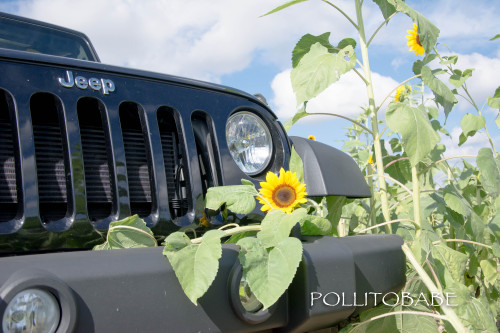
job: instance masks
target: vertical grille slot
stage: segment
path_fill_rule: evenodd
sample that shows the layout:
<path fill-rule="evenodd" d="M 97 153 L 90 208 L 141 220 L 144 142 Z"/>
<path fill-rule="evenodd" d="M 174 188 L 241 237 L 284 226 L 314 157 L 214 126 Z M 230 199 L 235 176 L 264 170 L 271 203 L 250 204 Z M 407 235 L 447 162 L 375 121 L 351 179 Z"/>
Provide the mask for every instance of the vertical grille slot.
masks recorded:
<path fill-rule="evenodd" d="M 128 181 L 131 214 L 137 214 L 141 217 L 145 217 L 150 215 L 152 210 L 152 188 L 151 183 L 152 175 L 150 167 L 151 154 L 147 144 L 146 146 L 145 136 L 142 128 L 138 105 L 130 102 L 125 102 L 120 105 L 119 112 L 124 145 L 125 151 Z"/>
<path fill-rule="evenodd" d="M 103 126 L 103 116 L 105 113 L 104 105 L 98 100 L 93 98 L 83 98 L 78 101 L 77 109 L 81 138 L 84 168 L 88 215 L 91 221 L 101 220 L 106 218 L 113 214 L 114 196 L 113 185 L 112 162 L 110 158 L 111 154 L 109 137 Z"/>
<path fill-rule="evenodd" d="M 63 135 L 65 133 L 60 114 L 62 107 L 59 100 L 53 94 L 43 93 L 37 93 L 31 97 L 30 103 L 33 131 L 37 172 L 39 195 L 39 204 L 40 216 L 43 222 L 55 221 L 64 218 L 68 210 L 68 186 L 69 182 L 66 175 L 71 176 L 66 172 L 67 166 L 65 160 L 65 153 Z"/>
<path fill-rule="evenodd" d="M 192 114 L 191 121 L 195 138 L 199 165 L 201 174 L 202 188 L 204 194 L 206 194 L 208 188 L 211 187 L 220 185 L 219 180 L 222 179 L 218 161 L 218 152 L 211 117 L 206 113 L 201 111 L 197 111 Z"/>
<path fill-rule="evenodd" d="M 184 215 L 188 212 L 189 204 L 188 199 L 190 195 L 189 177 L 184 162 L 185 153 L 183 148 L 182 135 L 177 128 L 175 119 L 173 114 L 174 110 L 167 107 L 160 107 L 157 112 L 157 118 L 160 134 L 168 192 L 170 213 L 173 219 Z"/>
<path fill-rule="evenodd" d="M 12 220 L 16 216 L 18 209 L 18 192 L 17 187 L 19 175 L 16 175 L 16 163 L 18 165 L 16 158 L 17 143 L 14 145 L 16 135 L 13 130 L 15 122 L 11 119 L 10 114 L 15 114 L 10 112 L 13 107 L 12 101 L 9 95 L 4 91 L 0 90 L 0 223 Z"/>

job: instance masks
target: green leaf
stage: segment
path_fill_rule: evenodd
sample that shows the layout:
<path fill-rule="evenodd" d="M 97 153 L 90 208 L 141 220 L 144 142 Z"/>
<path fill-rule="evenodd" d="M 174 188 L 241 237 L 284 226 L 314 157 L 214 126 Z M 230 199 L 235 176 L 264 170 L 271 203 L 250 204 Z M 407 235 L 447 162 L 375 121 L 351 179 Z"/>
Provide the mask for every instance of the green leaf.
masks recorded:
<path fill-rule="evenodd" d="M 436 54 L 432 53 L 430 54 L 426 54 L 426 55 L 423 60 L 416 60 L 413 65 L 412 69 L 415 75 L 417 75 L 421 74 L 421 71 L 422 67 L 429 63 L 438 57 Z"/>
<path fill-rule="evenodd" d="M 495 315 L 493 315 L 487 300 L 483 295 L 477 298 L 470 294 L 470 293 L 466 286 L 457 283 L 451 288 L 446 288 L 443 292 L 454 296 L 450 299 L 450 303 L 458 316 L 466 328 L 468 332 L 494 332 L 498 331 L 495 322 Z M 444 323 L 448 332 L 454 332 L 454 331 L 446 320 Z"/>
<path fill-rule="evenodd" d="M 423 66 L 421 70 L 422 78 L 423 82 L 433 91 L 437 103 L 443 106 L 446 118 L 451 111 L 455 104 L 458 102 L 451 90 L 440 80 L 433 74 L 431 69 L 427 66 Z"/>
<path fill-rule="evenodd" d="M 336 54 L 329 53 L 327 48 L 318 43 L 314 43 L 307 54 L 303 56 L 297 67 L 293 68 L 291 74 L 292 86 L 296 95 L 297 105 L 301 105 L 302 103 L 315 97 L 327 88 L 333 83 L 339 80 L 340 76 L 346 73 L 354 67 L 356 63 L 356 57 L 353 49 L 350 45 L 341 50 Z"/>
<path fill-rule="evenodd" d="M 491 41 L 495 40 L 499 38 L 500 38 L 500 34 L 498 34 L 496 35 L 489 40 Z"/>
<path fill-rule="evenodd" d="M 480 262 L 480 266 L 483 272 L 486 281 L 492 285 L 496 282 L 498 278 L 498 274 L 497 265 L 496 261 L 492 259 L 485 259 Z"/>
<path fill-rule="evenodd" d="M 343 208 L 347 201 L 347 198 L 343 196 L 329 196 L 325 198 L 328 211 L 327 219 L 330 223 L 332 227 L 332 231 L 330 235 L 335 231 L 340 220 Z"/>
<path fill-rule="evenodd" d="M 162 245 L 164 245 L 163 254 L 163 255 L 168 257 L 169 255 L 181 250 L 187 246 L 191 244 L 190 238 L 183 232 L 174 232 L 167 237 Z"/>
<path fill-rule="evenodd" d="M 185 293 L 192 302 L 197 306 L 197 300 L 204 295 L 216 277 L 219 265 L 219 259 L 222 255 L 222 251 L 220 239 L 225 233 L 220 230 L 210 230 L 203 235 L 201 244 L 190 244 L 177 251 L 166 250 L 167 246 L 165 247 L 164 252 L 173 268 L 176 275 Z M 183 244 L 182 238 L 178 235 L 171 241 Z M 166 243 L 171 244 L 167 237 Z M 170 250 L 172 245 L 168 245 Z"/>
<path fill-rule="evenodd" d="M 237 214 L 249 214 L 255 207 L 256 203 L 254 198 L 258 193 L 253 184 L 251 185 L 232 185 L 228 186 L 212 187 L 208 189 L 205 201 L 206 201 L 206 208 L 216 210 L 223 204 L 226 203 L 228 209 Z"/>
<path fill-rule="evenodd" d="M 340 333 L 382 333 L 393 332 L 416 333 L 439 333 L 437 324 L 434 318 L 422 315 L 417 315 L 413 313 L 392 315 L 373 320 L 369 320 L 375 317 L 397 311 L 405 311 L 431 312 L 426 307 L 420 304 L 416 306 L 411 306 L 411 309 L 404 307 L 400 304 L 393 306 L 387 306 L 382 304 L 374 308 L 365 311 L 360 314 L 360 319 L 361 323 L 357 323 L 353 325 L 353 329 L 339 332 Z"/>
<path fill-rule="evenodd" d="M 293 125 L 299 120 L 302 118 L 307 116 L 311 114 L 307 113 L 305 109 L 306 107 L 307 102 L 301 106 L 301 107 L 294 115 L 293 117 L 285 121 L 284 126 L 285 130 L 288 132 Z"/>
<path fill-rule="evenodd" d="M 500 98 L 500 85 L 495 91 L 494 96 L 492 97 L 496 98 Z"/>
<path fill-rule="evenodd" d="M 454 74 L 450 75 L 449 82 L 455 86 L 457 88 L 461 87 L 466 80 L 470 77 L 472 76 L 472 71 L 475 69 L 468 69 L 463 72 L 459 70 L 454 70 Z"/>
<path fill-rule="evenodd" d="M 300 183 L 304 183 L 304 176 L 303 163 L 301 158 L 297 152 L 296 152 L 294 147 L 292 147 L 291 157 L 290 158 L 289 169 L 292 173 L 296 173 L 297 178 Z"/>
<path fill-rule="evenodd" d="M 304 35 L 297 43 L 295 47 L 292 52 L 292 67 L 295 68 L 299 63 L 303 56 L 307 54 L 310 50 L 311 46 L 315 44 L 315 43 L 319 43 L 325 47 L 331 53 L 336 53 L 337 50 L 330 44 L 329 40 L 330 32 L 326 32 L 318 36 L 316 36 L 309 34 Z"/>
<path fill-rule="evenodd" d="M 447 286 L 456 282 L 465 283 L 464 274 L 468 259 L 467 255 L 452 249 L 443 243 L 438 243 L 431 247 L 431 252 L 433 259 L 433 263 L 436 267 L 435 272 L 443 283 Z"/>
<path fill-rule="evenodd" d="M 500 193 L 500 157 L 494 158 L 492 150 L 489 148 L 481 148 L 479 151 L 476 159 L 477 165 L 481 173 L 480 180 L 484 187 L 487 192 L 494 197 L 498 196 Z"/>
<path fill-rule="evenodd" d="M 496 242 L 492 244 L 492 251 L 493 255 L 500 259 L 500 244 L 497 242 Z"/>
<path fill-rule="evenodd" d="M 421 14 L 409 6 L 402 0 L 385 0 L 394 6 L 397 11 L 404 13 L 411 17 L 418 26 L 418 33 L 420 38 L 421 44 L 425 50 L 426 54 L 433 50 L 440 32 L 440 30 Z"/>
<path fill-rule="evenodd" d="M 412 165 L 413 166 L 420 162 L 423 158 L 427 156 L 434 147 L 440 140 L 439 135 L 434 131 L 423 106 L 415 108 L 402 103 L 391 103 L 386 113 L 387 123 L 391 130 L 402 134 L 403 140 L 403 145 Z"/>
<path fill-rule="evenodd" d="M 463 117 L 461 121 L 461 127 L 464 135 L 467 136 L 472 136 L 480 129 L 484 128 L 486 123 L 486 119 L 482 116 L 478 116 L 468 113 L 463 116 Z"/>
<path fill-rule="evenodd" d="M 305 236 L 311 236 L 330 235 L 332 232 L 332 225 L 329 220 L 326 219 L 319 216 L 307 215 L 300 221 L 301 229 L 301 234 Z"/>
<path fill-rule="evenodd" d="M 448 184 L 443 190 L 446 207 L 450 209 L 459 214 L 460 218 L 464 217 L 463 218 L 463 222 L 457 221 L 459 223 L 463 225 L 465 232 L 471 239 L 476 241 L 483 242 L 484 240 L 484 236 L 485 224 L 483 220 L 479 217 L 470 204 L 455 188 Z"/>
<path fill-rule="evenodd" d="M 225 243 L 236 243 L 240 240 L 246 237 L 255 237 L 257 233 L 257 231 L 245 231 L 247 232 L 243 232 L 232 235 Z"/>
<path fill-rule="evenodd" d="M 280 6 L 279 6 L 265 14 L 260 17 L 266 16 L 284 9 L 296 4 L 306 1 L 308 0 L 294 0 L 289 2 L 288 2 Z"/>
<path fill-rule="evenodd" d="M 302 219 L 303 219 L 307 212 L 305 208 L 299 208 L 288 214 L 278 209 L 273 209 L 267 213 L 261 224 L 262 230 L 257 234 L 257 238 L 261 241 L 262 246 L 266 248 L 275 246 L 289 236 L 292 228 Z"/>
<path fill-rule="evenodd" d="M 151 230 L 146 225 L 146 224 L 137 214 L 119 221 L 111 222 L 108 229 L 107 238 L 105 243 L 94 247 L 94 250 L 104 250 L 113 249 L 130 248 L 153 247 L 158 245 Z"/>
<path fill-rule="evenodd" d="M 487 104 L 492 108 L 496 109 L 500 109 L 500 98 L 488 97 L 487 100 Z"/>
<path fill-rule="evenodd" d="M 292 281 L 302 257 L 302 246 L 301 241 L 296 238 L 288 237 L 269 250 L 266 249 L 258 238 L 244 238 L 237 243 L 241 248 L 239 258 L 241 264 L 243 268 L 243 275 L 248 283 L 251 290 L 257 298 L 263 304 L 264 309 L 268 308 L 276 302 L 286 290 Z"/>
<path fill-rule="evenodd" d="M 245 179 L 241 179 L 242 186 L 243 185 L 245 185 L 254 186 L 253 182 L 252 182 L 249 180 Z"/>
<path fill-rule="evenodd" d="M 343 49 L 348 46 L 350 45 L 353 49 L 355 49 L 357 44 L 355 40 L 356 39 L 350 38 L 344 38 L 338 43 L 337 47 L 337 51 Z"/>
<path fill-rule="evenodd" d="M 396 12 L 396 10 L 393 4 L 386 0 L 373 0 L 379 7 L 383 15 L 384 19 L 386 19 Z"/>

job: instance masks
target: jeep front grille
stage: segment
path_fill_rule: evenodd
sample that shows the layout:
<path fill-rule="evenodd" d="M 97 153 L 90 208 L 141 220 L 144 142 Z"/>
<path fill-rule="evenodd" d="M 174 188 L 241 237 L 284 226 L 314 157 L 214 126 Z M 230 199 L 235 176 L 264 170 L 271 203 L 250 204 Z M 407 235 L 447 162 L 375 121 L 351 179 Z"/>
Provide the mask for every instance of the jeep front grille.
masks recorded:
<path fill-rule="evenodd" d="M 9 221 L 15 217 L 18 209 L 18 195 L 16 177 L 16 164 L 14 150 L 15 144 L 14 146 L 13 124 L 16 123 L 12 121 L 10 115 L 9 101 L 10 97 L 6 92 L 0 90 L 0 166 L 1 170 L 0 175 L 0 221 Z"/>
<path fill-rule="evenodd" d="M 68 181 L 69 174 L 66 173 L 65 156 L 63 144 L 67 143 L 63 137 L 64 129 L 59 114 L 62 109 L 60 102 L 55 96 L 47 93 L 37 93 L 31 97 L 30 104 L 33 132 L 38 183 L 40 216 L 43 222 L 59 220 L 65 217 L 68 210 Z"/>
<path fill-rule="evenodd" d="M 127 101 L 116 106 L 122 142 L 115 137 L 115 148 L 123 152 L 123 158 L 116 158 L 111 135 L 112 129 L 118 134 L 116 124 L 109 124 L 109 106 L 94 97 L 82 97 L 70 102 L 50 92 L 36 92 L 27 98 L 26 109 L 20 110 L 8 91 L 0 90 L 0 234 L 14 233 L 22 225 L 21 220 L 14 220 L 29 206 L 31 213 L 30 223 L 34 223 L 33 208 L 38 207 L 38 218 L 48 231 L 66 231 L 76 218 L 82 220 L 82 212 L 99 229 L 106 228 L 109 222 L 134 214 L 142 216 L 151 227 L 160 219 L 171 220 L 183 217 L 193 209 L 189 173 L 187 167 L 184 137 L 173 107 L 157 106 L 155 119 L 159 133 L 156 145 L 161 144 L 161 152 L 166 184 L 157 184 L 152 149 L 151 135 L 145 112 L 139 103 Z M 22 172 L 18 156 L 22 139 L 26 151 L 32 143 L 33 154 L 23 160 L 28 174 L 38 187 L 29 186 L 32 195 L 23 208 Z M 168 198 L 167 210 L 158 211 L 157 187 L 167 188 L 162 197 Z M 25 129 L 31 128 L 32 137 L 19 138 L 16 129 L 17 123 Z M 118 168 L 126 171 L 126 177 L 120 176 Z M 86 211 L 81 210 L 81 202 L 85 203 Z M 14 118 L 21 113 L 24 120 Z M 31 169 L 36 173 L 32 178 Z M 38 189 L 35 195 L 32 189 Z"/>
<path fill-rule="evenodd" d="M 112 215 L 116 208 L 114 200 L 115 196 L 114 191 L 112 169 L 112 162 L 110 146 L 109 133 L 104 131 L 103 119 L 106 119 L 104 105 L 96 99 L 87 97 L 79 100 L 77 106 L 77 110 L 79 123 L 84 166 L 85 183 L 87 202 L 87 209 L 90 221 L 95 221 L 104 219 Z"/>

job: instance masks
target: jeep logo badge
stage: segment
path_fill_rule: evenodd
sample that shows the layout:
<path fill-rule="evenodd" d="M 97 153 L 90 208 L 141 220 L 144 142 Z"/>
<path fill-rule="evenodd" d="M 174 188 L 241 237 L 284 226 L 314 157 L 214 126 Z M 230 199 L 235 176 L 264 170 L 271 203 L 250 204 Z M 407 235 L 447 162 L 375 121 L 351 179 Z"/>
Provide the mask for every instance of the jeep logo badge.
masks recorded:
<path fill-rule="evenodd" d="M 115 91 L 115 85 L 113 81 L 109 79 L 100 79 L 92 77 L 88 79 L 82 76 L 77 76 L 74 78 L 72 71 L 66 71 L 66 78 L 59 77 L 58 81 L 60 85 L 67 88 L 71 88 L 76 85 L 79 88 L 84 90 L 89 87 L 93 90 L 97 91 L 102 89 L 103 94 L 106 95 L 114 91 Z"/>

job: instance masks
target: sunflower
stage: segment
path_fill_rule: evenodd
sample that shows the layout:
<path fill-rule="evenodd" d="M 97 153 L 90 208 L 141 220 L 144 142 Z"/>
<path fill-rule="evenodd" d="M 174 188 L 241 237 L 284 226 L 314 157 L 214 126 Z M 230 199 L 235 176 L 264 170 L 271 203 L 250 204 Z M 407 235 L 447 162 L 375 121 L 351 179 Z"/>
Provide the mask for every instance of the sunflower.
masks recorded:
<path fill-rule="evenodd" d="M 415 25 L 414 23 L 413 30 L 407 30 L 407 32 L 411 35 L 407 35 L 406 38 L 408 39 L 407 44 L 410 48 L 410 51 L 414 51 L 416 55 L 422 55 L 425 51 L 421 44 L 420 37 L 417 31 L 418 27 L 416 23 Z"/>
<path fill-rule="evenodd" d="M 305 189 L 307 189 L 305 185 L 300 183 L 295 173 L 288 171 L 285 172 L 282 167 L 279 174 L 279 177 L 272 172 L 268 172 L 266 176 L 266 182 L 260 182 L 261 187 L 259 191 L 260 196 L 257 197 L 259 201 L 263 206 L 260 210 L 265 211 L 273 209 L 279 209 L 288 214 L 290 214 L 297 205 L 303 203 L 307 202 Z"/>
<path fill-rule="evenodd" d="M 317 138 L 313 135 L 309 135 L 308 138 L 308 139 L 313 140 L 315 141 L 316 139 Z"/>
<path fill-rule="evenodd" d="M 394 99 L 397 102 L 401 102 L 403 98 L 403 94 L 405 90 L 405 86 L 403 85 L 399 87 L 398 87 L 395 94 Z"/>

